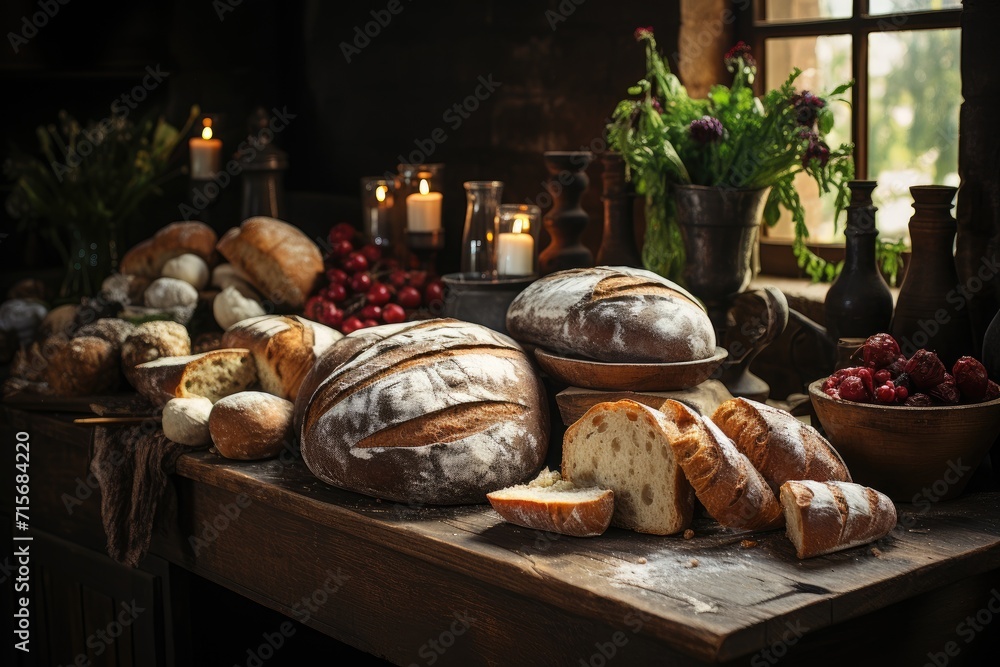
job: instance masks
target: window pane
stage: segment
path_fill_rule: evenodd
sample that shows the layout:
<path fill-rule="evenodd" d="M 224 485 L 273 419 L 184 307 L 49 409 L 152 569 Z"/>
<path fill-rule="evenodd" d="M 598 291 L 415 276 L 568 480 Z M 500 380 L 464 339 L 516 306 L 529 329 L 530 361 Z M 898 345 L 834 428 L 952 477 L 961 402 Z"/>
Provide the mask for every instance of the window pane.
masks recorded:
<path fill-rule="evenodd" d="M 880 15 L 884 14 L 961 8 L 962 0 L 870 0 L 869 15 Z"/>
<path fill-rule="evenodd" d="M 851 55 L 852 39 L 850 35 L 771 39 L 765 41 L 765 85 L 768 90 L 780 87 L 795 66 L 804 71 L 796 81 L 797 88 L 822 94 L 851 79 Z M 833 242 L 834 198 L 831 194 L 820 199 L 816 183 L 806 175 L 799 174 L 796 183 L 805 212 L 812 242 Z M 828 137 L 828 143 L 835 147 L 851 141 L 851 110 L 848 104 L 840 103 L 832 105 L 836 124 Z M 769 237 L 794 238 L 794 230 L 790 215 L 784 211 L 781 221 L 767 232 Z M 843 230 L 843 216 L 839 227 Z"/>
<path fill-rule="evenodd" d="M 933 184 L 958 186 L 958 128 L 961 99 L 960 55 L 960 29 L 895 31 L 869 35 L 869 175 L 880 184 L 873 197 L 879 209 L 878 224 L 883 238 L 890 239 L 907 235 L 907 223 L 912 213 L 910 185 Z"/>
<path fill-rule="evenodd" d="M 765 0 L 765 20 L 784 21 L 808 20 L 834 18 L 851 18 L 853 0 Z"/>

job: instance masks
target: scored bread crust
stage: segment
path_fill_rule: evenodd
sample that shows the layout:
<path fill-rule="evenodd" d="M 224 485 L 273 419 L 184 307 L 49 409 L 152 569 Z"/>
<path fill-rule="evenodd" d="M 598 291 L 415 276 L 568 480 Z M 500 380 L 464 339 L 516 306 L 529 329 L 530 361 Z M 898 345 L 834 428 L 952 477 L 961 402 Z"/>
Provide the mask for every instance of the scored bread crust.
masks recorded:
<path fill-rule="evenodd" d="M 230 327 L 222 336 L 222 348 L 247 348 L 253 353 L 262 389 L 267 392 L 295 402 L 303 379 L 315 362 L 330 346 L 343 337 L 341 333 L 323 325 L 298 316 L 266 315 L 243 320 Z"/>
<path fill-rule="evenodd" d="M 758 402 L 743 398 L 735 398 L 721 404 L 710 418 L 733 442 L 767 481 L 776 497 L 782 484 L 788 480 L 851 481 L 851 475 L 844 461 L 830 443 L 812 427 L 800 421 L 789 413 Z"/>
<path fill-rule="evenodd" d="M 630 400 L 596 404 L 567 430 L 563 441 L 562 476 L 580 486 L 599 486 L 609 488 L 614 492 L 615 502 L 613 525 L 645 533 L 668 535 L 682 531 L 690 525 L 694 506 L 694 493 L 675 457 L 669 440 L 677 435 L 677 429 L 663 413 Z"/>
<path fill-rule="evenodd" d="M 839 551 L 874 541 L 888 534 L 896 524 L 897 518 L 895 507 L 888 497 L 874 489 L 849 482 L 821 482 L 810 480 L 784 482 L 780 490 L 780 499 L 785 514 L 788 536 L 795 546 L 798 558 L 803 559 Z"/>
<path fill-rule="evenodd" d="M 782 527 L 784 522 L 781 506 L 762 475 L 755 469 L 749 460 L 716 425 L 679 402 L 668 399 L 660 409 L 676 427 L 678 433 L 669 439 L 678 462 L 695 493 L 710 515 L 723 526 L 740 530 L 770 530 Z"/>
<path fill-rule="evenodd" d="M 140 276 L 153 280 L 159 278 L 166 262 L 183 254 L 189 253 L 197 255 L 211 267 L 214 263 L 214 256 L 217 236 L 214 230 L 206 224 L 196 221 L 182 221 L 169 224 L 157 231 L 152 237 L 141 242 L 126 252 L 122 258 L 119 267 L 120 273 Z"/>
<path fill-rule="evenodd" d="M 164 357 L 135 366 L 133 370 L 133 387 L 156 405 L 163 406 L 171 399 L 177 397 L 203 396 L 215 402 L 223 397 L 246 389 L 258 380 L 255 363 L 249 349 L 219 349 L 195 355 L 175 357 Z"/>
<path fill-rule="evenodd" d="M 301 308 L 324 271 L 323 259 L 318 246 L 296 227 L 283 221 L 267 217 L 259 216 L 247 219 L 238 227 L 231 228 L 220 238 L 216 248 L 229 262 L 246 274 L 257 289 L 280 309 L 292 310 Z"/>
<path fill-rule="evenodd" d="M 512 337 L 521 342 L 533 344 L 562 355 L 579 356 L 606 362 L 673 362 L 698 360 L 712 356 L 717 349 L 714 328 L 705 310 L 690 294 L 674 283 L 648 271 L 623 267 L 597 267 L 566 270 L 551 274 L 532 283 L 515 298 L 507 312 L 506 325 Z"/>
<path fill-rule="evenodd" d="M 544 389 L 523 349 L 507 336 L 471 323 L 440 319 L 371 328 L 348 336 L 331 348 L 316 365 L 330 375 L 320 378 L 315 369 L 299 391 L 301 447 L 304 461 L 316 476 L 334 486 L 396 501 L 441 504 L 482 503 L 486 493 L 523 481 L 540 469 L 548 445 L 548 408 Z"/>
<path fill-rule="evenodd" d="M 597 487 L 578 488 L 571 482 L 561 479 L 559 471 L 549 471 L 546 467 L 536 479 L 526 484 L 517 485 L 486 494 L 493 509 L 505 520 L 511 523 L 528 528 L 578 537 L 592 537 L 604 533 L 610 525 L 614 508 L 614 495 L 611 490 Z"/>

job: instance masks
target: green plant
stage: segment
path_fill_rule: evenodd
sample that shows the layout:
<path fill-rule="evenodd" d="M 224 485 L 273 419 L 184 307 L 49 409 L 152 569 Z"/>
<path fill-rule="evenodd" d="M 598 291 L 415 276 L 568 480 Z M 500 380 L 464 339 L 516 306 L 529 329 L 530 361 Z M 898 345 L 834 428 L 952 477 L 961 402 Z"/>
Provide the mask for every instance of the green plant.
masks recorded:
<path fill-rule="evenodd" d="M 682 236 L 675 220 L 670 190 L 673 183 L 748 189 L 771 188 L 764 213 L 765 224 L 775 225 L 783 207 L 790 212 L 795 226 L 794 252 L 799 264 L 814 280 L 832 280 L 839 269 L 808 250 L 805 212 L 794 184 L 795 176 L 803 171 L 815 181 L 821 193 L 835 192 L 836 222 L 849 201 L 847 182 L 854 177 L 851 143 L 832 148 L 824 141 L 834 124 L 831 102 L 848 102 L 841 97 L 854 83 L 849 81 L 821 97 L 807 91 L 798 92 L 794 84 L 802 71 L 794 69 L 782 86 L 758 98 L 751 87 L 757 70 L 749 48 L 741 41 L 724 56 L 727 69 L 734 76 L 731 86 L 714 85 L 704 99 L 692 98 L 658 53 L 652 28 L 638 28 L 634 36 L 645 48 L 647 76 L 627 91 L 631 97 L 618 103 L 608 127 L 609 144 L 623 155 L 638 193 L 645 195 L 647 230 L 642 259 L 647 268 L 678 281 L 684 264 Z M 898 253 L 889 253 L 888 270 L 898 268 Z M 883 256 L 899 245 L 881 244 Z"/>

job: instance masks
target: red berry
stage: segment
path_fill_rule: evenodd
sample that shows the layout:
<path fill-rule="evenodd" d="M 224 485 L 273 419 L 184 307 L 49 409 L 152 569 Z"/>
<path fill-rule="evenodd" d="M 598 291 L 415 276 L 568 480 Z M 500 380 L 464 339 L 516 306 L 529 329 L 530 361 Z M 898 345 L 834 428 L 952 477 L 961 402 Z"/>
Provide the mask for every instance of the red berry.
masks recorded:
<path fill-rule="evenodd" d="M 304 316 L 309 319 L 315 321 L 319 321 L 319 316 L 320 310 L 324 301 L 321 296 L 317 295 L 308 299 L 304 307 Z"/>
<path fill-rule="evenodd" d="M 409 284 L 418 289 L 420 289 L 426 285 L 428 275 L 426 271 L 409 271 Z"/>
<path fill-rule="evenodd" d="M 366 305 L 359 311 L 359 317 L 364 321 L 381 319 L 382 314 L 382 308 L 377 305 Z"/>
<path fill-rule="evenodd" d="M 424 291 L 424 296 L 425 300 L 428 305 L 439 304 L 443 302 L 444 294 L 444 283 L 438 279 L 428 284 Z"/>
<path fill-rule="evenodd" d="M 873 367 L 877 369 L 881 369 L 893 363 L 901 352 L 898 344 L 892 336 L 886 333 L 878 333 L 868 338 L 864 344 L 863 349 L 864 362 L 866 366 Z"/>
<path fill-rule="evenodd" d="M 366 302 L 378 306 L 383 306 L 389 302 L 391 298 L 391 293 L 386 285 L 376 282 L 375 281 L 366 293 Z"/>
<path fill-rule="evenodd" d="M 989 379 L 987 392 L 983 400 L 986 401 L 991 401 L 1000 398 L 1000 387 L 997 383 Z"/>
<path fill-rule="evenodd" d="M 336 328 L 342 324 L 344 317 L 344 313 L 335 304 L 328 302 L 324 302 L 323 307 L 319 314 L 319 321 L 328 326 Z"/>
<path fill-rule="evenodd" d="M 348 239 L 341 239 L 332 243 L 330 251 L 331 255 L 338 258 L 342 258 L 347 256 L 354 251 L 354 246 Z"/>
<path fill-rule="evenodd" d="M 347 289 L 343 284 L 335 283 L 331 283 L 324 292 L 325 298 L 334 303 L 342 303 L 347 297 Z"/>
<path fill-rule="evenodd" d="M 350 288 L 356 293 L 364 293 L 368 291 L 372 284 L 372 280 L 369 274 L 361 272 L 353 275 L 350 280 Z"/>
<path fill-rule="evenodd" d="M 406 272 L 402 270 L 395 270 L 390 273 L 388 279 L 390 284 L 398 290 L 402 288 L 407 284 L 408 276 Z"/>
<path fill-rule="evenodd" d="M 865 387 L 865 385 L 861 378 L 857 376 L 850 376 L 843 380 L 838 388 L 841 397 L 846 400 L 865 403 L 870 402 L 870 396 Z"/>
<path fill-rule="evenodd" d="M 332 245 L 337 243 L 338 241 L 345 240 L 349 241 L 355 237 L 356 230 L 350 223 L 342 222 L 334 226 L 329 233 L 329 239 Z"/>
<path fill-rule="evenodd" d="M 861 379 L 869 396 L 875 395 L 874 394 L 875 385 L 872 372 L 869 368 L 861 368 L 856 371 L 855 375 Z"/>
<path fill-rule="evenodd" d="M 945 378 L 942 382 L 928 390 L 928 393 L 934 398 L 946 404 L 956 404 L 960 402 L 961 396 L 955 381 L 954 377 L 946 373 Z"/>
<path fill-rule="evenodd" d="M 884 404 L 893 404 L 896 400 L 896 394 L 894 388 L 884 385 L 877 388 L 875 395 L 877 402 Z"/>
<path fill-rule="evenodd" d="M 406 313 L 401 305 L 394 303 L 389 303 L 382 310 L 382 318 L 385 323 L 399 323 L 405 321 L 406 317 Z"/>
<path fill-rule="evenodd" d="M 362 328 L 368 328 L 372 327 L 379 326 L 379 321 L 372 319 L 365 319 L 362 323 Z"/>
<path fill-rule="evenodd" d="M 366 258 L 370 264 L 374 264 L 381 259 L 382 253 L 381 249 L 379 247 L 372 244 L 366 244 L 359 250 Z"/>
<path fill-rule="evenodd" d="M 882 385 L 889 381 L 893 379 L 893 377 L 889 370 L 885 369 L 881 369 L 874 373 L 873 378 L 875 385 Z"/>
<path fill-rule="evenodd" d="M 925 349 L 920 349 L 906 362 L 904 370 L 910 377 L 916 387 L 927 390 L 940 384 L 944 381 L 946 369 L 936 354 Z"/>
<path fill-rule="evenodd" d="M 956 383 L 963 396 L 970 401 L 979 402 L 986 396 L 989 380 L 986 370 L 982 363 L 970 356 L 963 356 L 955 362 L 952 372 Z"/>
<path fill-rule="evenodd" d="M 349 279 L 348 273 L 338 268 L 331 268 L 326 270 L 326 277 L 331 284 L 338 284 L 345 285 Z"/>
<path fill-rule="evenodd" d="M 365 271 L 369 268 L 369 263 L 367 258 L 359 252 L 351 252 L 343 262 L 343 269 L 349 273 L 357 273 Z"/>
<path fill-rule="evenodd" d="M 422 302 L 422 298 L 420 292 L 415 288 L 411 286 L 406 286 L 399 289 L 396 299 L 398 303 L 405 308 L 411 309 L 418 308 Z"/>
<path fill-rule="evenodd" d="M 344 320 L 340 329 L 345 335 L 349 334 L 363 327 L 361 320 L 355 316 L 351 316 Z"/>
<path fill-rule="evenodd" d="M 905 402 L 909 395 L 908 389 L 904 386 L 897 386 L 895 389 L 895 393 L 897 402 L 901 403 Z"/>

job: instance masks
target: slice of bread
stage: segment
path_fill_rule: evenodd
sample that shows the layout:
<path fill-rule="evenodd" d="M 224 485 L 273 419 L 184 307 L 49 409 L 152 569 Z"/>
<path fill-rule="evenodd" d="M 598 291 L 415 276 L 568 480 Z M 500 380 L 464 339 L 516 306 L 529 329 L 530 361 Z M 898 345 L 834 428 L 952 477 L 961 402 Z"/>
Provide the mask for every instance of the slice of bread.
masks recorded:
<path fill-rule="evenodd" d="M 579 537 L 597 536 L 605 532 L 610 524 L 614 507 L 614 493 L 610 490 L 597 487 L 578 487 L 570 481 L 562 479 L 560 473 L 546 468 L 530 483 L 512 486 L 487 494 L 487 499 L 500 516 L 510 523 L 529 528 Z"/>
<path fill-rule="evenodd" d="M 214 402 L 224 397 L 245 390 L 258 381 L 254 358 L 248 349 L 220 349 L 196 355 L 165 357 L 135 366 L 132 379 L 134 388 L 155 404 L 163 406 L 172 398 L 202 396 Z"/>
<path fill-rule="evenodd" d="M 610 488 L 614 493 L 615 505 L 612 523 L 617 526 L 651 534 L 666 535 L 680 532 L 689 526 L 693 514 L 694 494 L 675 458 L 670 442 L 678 433 L 678 429 L 663 413 L 630 400 L 597 404 L 567 430 L 564 438 L 562 460 L 562 476 L 579 486 L 600 486 Z"/>

